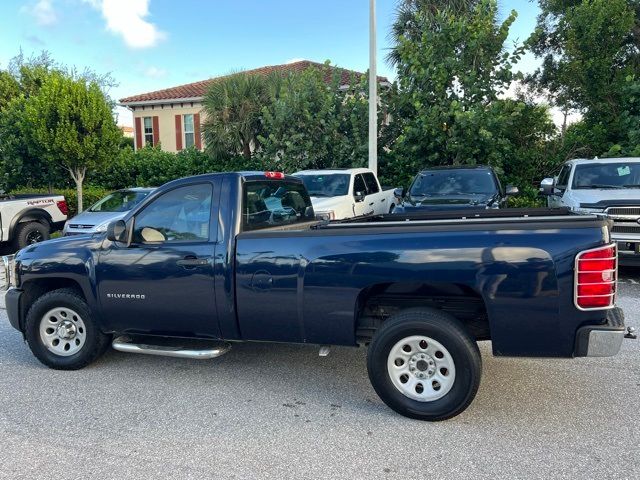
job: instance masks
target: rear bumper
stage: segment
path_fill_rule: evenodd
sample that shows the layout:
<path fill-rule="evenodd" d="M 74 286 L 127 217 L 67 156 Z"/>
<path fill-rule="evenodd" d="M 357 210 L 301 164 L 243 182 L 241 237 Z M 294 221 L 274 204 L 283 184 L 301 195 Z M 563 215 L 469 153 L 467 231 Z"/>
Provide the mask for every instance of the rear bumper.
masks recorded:
<path fill-rule="evenodd" d="M 594 357 L 602 357 L 615 356 L 620 350 L 625 333 L 624 319 L 624 315 L 621 309 L 617 307 L 608 311 L 606 323 L 599 325 L 592 325 L 581 327 L 577 333 L 576 338 L 575 357 L 581 357 L 589 356 Z"/>
<path fill-rule="evenodd" d="M 20 323 L 21 323 L 21 311 L 20 313 L 21 298 L 24 292 L 21 290 L 14 288 L 10 288 L 5 295 L 5 301 L 7 314 L 10 325 L 17 330 L 22 331 Z"/>

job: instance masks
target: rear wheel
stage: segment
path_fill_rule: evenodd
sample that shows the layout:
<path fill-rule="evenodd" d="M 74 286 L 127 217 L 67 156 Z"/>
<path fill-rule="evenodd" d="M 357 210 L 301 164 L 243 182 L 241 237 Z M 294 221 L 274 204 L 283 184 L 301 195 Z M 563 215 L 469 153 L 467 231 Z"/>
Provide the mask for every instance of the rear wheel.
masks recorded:
<path fill-rule="evenodd" d="M 390 408 L 407 417 L 431 421 L 443 420 L 459 414 L 467 408 L 474 398 L 479 386 L 481 375 L 481 358 L 476 342 L 457 319 L 441 311 L 426 309 L 409 309 L 387 320 L 374 336 L 368 350 L 368 371 L 371 382 L 378 395 Z"/>
<path fill-rule="evenodd" d="M 26 247 L 32 244 L 38 243 L 49 239 L 50 233 L 49 235 L 50 227 L 39 221 L 29 221 L 17 225 L 14 235 L 14 247 L 18 250 Z"/>
<path fill-rule="evenodd" d="M 25 327 L 25 335 L 29 346 L 34 355 L 44 364 L 52 369 L 71 370 L 83 368 L 98 358 L 108 348 L 110 337 L 100 331 L 87 304 L 77 292 L 71 289 L 60 289 L 48 293 L 39 298 L 30 308 L 27 315 Z"/>

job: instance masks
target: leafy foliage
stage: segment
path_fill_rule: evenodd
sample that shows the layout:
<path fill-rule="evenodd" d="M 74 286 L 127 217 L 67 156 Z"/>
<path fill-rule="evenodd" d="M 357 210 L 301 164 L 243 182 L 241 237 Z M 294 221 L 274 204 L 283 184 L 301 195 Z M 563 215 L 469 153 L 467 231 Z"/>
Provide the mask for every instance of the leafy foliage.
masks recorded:
<path fill-rule="evenodd" d="M 235 73 L 212 83 L 205 97 L 204 104 L 204 112 L 206 116 L 206 120 L 203 126 L 203 135 L 207 149 L 213 157 L 242 155 L 247 159 L 251 158 L 252 150 L 259 148 L 258 137 L 262 131 L 261 115 L 263 107 L 270 103 L 271 97 L 269 79 L 261 75 L 249 75 L 245 73 Z"/>
<path fill-rule="evenodd" d="M 286 77 L 280 86 L 278 94 L 262 111 L 263 130 L 265 134 L 258 137 L 261 148 L 257 153 L 257 158 L 265 168 L 275 169 L 292 172 L 296 170 L 363 166 L 367 163 L 368 135 L 368 102 L 363 93 L 368 89 L 364 79 L 358 83 L 353 78 L 350 88 L 341 88 L 341 70 L 333 70 L 332 80 L 328 85 L 325 79 L 326 73 L 325 68 L 309 68 L 303 72 Z"/>

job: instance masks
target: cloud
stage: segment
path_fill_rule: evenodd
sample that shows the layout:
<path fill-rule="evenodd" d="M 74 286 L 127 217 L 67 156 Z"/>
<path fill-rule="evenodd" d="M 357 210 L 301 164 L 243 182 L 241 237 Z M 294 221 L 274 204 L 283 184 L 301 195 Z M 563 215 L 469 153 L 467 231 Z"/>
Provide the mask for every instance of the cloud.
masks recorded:
<path fill-rule="evenodd" d="M 54 24 L 58 21 L 57 15 L 53 7 L 53 0 L 38 0 L 35 4 L 27 6 L 27 4 L 21 8 L 21 12 L 26 13 L 34 17 L 37 24 L 43 26 L 49 26 Z"/>
<path fill-rule="evenodd" d="M 303 58 L 293 58 L 286 61 L 286 64 L 291 64 L 303 61 L 305 61 L 305 59 Z"/>
<path fill-rule="evenodd" d="M 125 43 L 132 48 L 147 48 L 155 46 L 166 37 L 165 33 L 159 30 L 157 26 L 145 19 L 149 14 L 149 0 L 83 0 L 87 3 L 100 10 L 106 22 L 107 29 L 113 33 L 122 37 Z"/>
<path fill-rule="evenodd" d="M 164 69 L 153 66 L 151 66 L 147 68 L 143 72 L 146 77 L 156 79 L 165 77 L 167 73 L 168 72 Z"/>

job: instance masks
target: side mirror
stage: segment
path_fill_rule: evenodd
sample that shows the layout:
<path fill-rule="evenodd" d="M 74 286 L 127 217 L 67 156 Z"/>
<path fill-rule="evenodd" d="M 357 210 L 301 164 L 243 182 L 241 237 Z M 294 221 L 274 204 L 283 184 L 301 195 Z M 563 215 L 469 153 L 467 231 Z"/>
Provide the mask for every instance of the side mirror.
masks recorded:
<path fill-rule="evenodd" d="M 555 181 L 554 178 L 544 178 L 540 184 L 540 188 L 539 191 L 541 195 L 548 196 L 552 195 L 553 193 Z"/>
<path fill-rule="evenodd" d="M 354 197 L 355 201 L 358 202 L 363 202 L 365 199 L 365 193 L 363 192 L 355 192 Z"/>
<path fill-rule="evenodd" d="M 107 239 L 113 242 L 117 242 L 128 243 L 128 235 L 127 228 L 126 224 L 124 220 L 117 220 L 110 223 L 107 228 Z"/>
<path fill-rule="evenodd" d="M 519 194 L 519 190 L 518 187 L 511 185 L 507 185 L 505 189 L 505 194 L 508 196 L 514 196 Z"/>
<path fill-rule="evenodd" d="M 394 196 L 398 199 L 401 200 L 404 198 L 405 192 L 404 188 L 402 187 L 397 187 L 399 188 L 395 188 L 393 192 Z"/>

